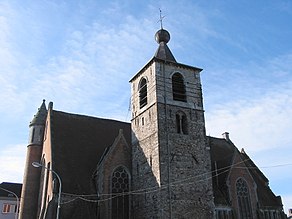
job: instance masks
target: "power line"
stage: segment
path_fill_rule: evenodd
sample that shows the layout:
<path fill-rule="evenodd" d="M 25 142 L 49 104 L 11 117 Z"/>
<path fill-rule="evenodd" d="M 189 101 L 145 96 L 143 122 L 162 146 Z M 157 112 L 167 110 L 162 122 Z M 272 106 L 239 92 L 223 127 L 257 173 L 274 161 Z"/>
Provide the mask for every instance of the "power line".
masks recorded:
<path fill-rule="evenodd" d="M 89 202 L 95 202 L 95 203 L 107 201 L 112 199 L 118 197 L 126 195 L 136 195 L 147 194 L 159 191 L 165 189 L 170 185 L 171 186 L 175 186 L 178 184 L 190 184 L 194 182 L 187 182 L 190 180 L 201 177 L 208 174 L 211 174 L 211 177 L 205 178 L 195 182 L 199 182 L 209 180 L 227 172 L 232 168 L 243 169 L 260 169 L 256 167 L 240 167 L 236 166 L 247 161 L 251 159 L 247 159 L 240 162 L 221 168 L 201 174 L 196 176 L 183 179 L 172 182 L 169 184 L 167 183 L 160 186 L 160 187 L 156 186 L 142 189 L 134 190 L 128 192 L 120 193 L 112 193 L 94 194 L 82 195 L 66 193 L 61 193 L 66 196 L 71 196 L 75 197 L 72 200 L 66 201 L 60 204 L 66 204 L 74 201 L 78 199 Z M 274 168 L 279 167 L 288 166 L 292 165 L 292 163 L 287 163 L 285 164 L 281 164 L 269 166 L 264 166 L 259 168 Z M 219 171 L 223 171 L 222 172 L 218 173 L 213 176 L 212 173 L 215 173 Z M 108 198 L 104 198 L 100 199 L 100 197 L 104 197 L 109 196 Z M 89 197 L 96 198 L 98 199 L 88 199 Z"/>
<path fill-rule="evenodd" d="M 67 193 L 63 193 L 61 194 L 73 196 L 76 197 L 72 200 L 73 201 L 77 200 L 75 199 L 81 199 L 85 201 L 96 202 L 100 202 L 109 200 L 120 196 L 129 195 L 135 195 L 152 193 L 166 188 L 170 185 L 170 186 L 174 186 L 178 184 L 183 183 L 189 184 L 193 182 L 187 182 L 187 181 L 215 172 L 216 171 L 211 171 L 196 176 L 187 178 L 173 182 L 164 184 L 162 186 L 158 187 L 157 186 L 143 189 L 135 190 L 123 193 L 114 193 L 102 194 L 96 195 L 98 194 L 86 195 L 79 195 Z M 223 168 L 217 169 L 217 171 L 224 170 L 224 171 L 217 175 L 202 179 L 195 182 L 199 182 L 212 179 L 212 178 L 229 171 L 229 167 L 235 166 L 248 160 L 250 159 L 246 159 L 246 160 L 231 165 Z M 96 197 L 98 198 L 104 196 L 110 196 L 109 198 L 99 199 L 97 200 L 87 199 L 83 197 L 91 197 Z M 66 204 L 70 202 L 72 201 L 61 203 Z"/>

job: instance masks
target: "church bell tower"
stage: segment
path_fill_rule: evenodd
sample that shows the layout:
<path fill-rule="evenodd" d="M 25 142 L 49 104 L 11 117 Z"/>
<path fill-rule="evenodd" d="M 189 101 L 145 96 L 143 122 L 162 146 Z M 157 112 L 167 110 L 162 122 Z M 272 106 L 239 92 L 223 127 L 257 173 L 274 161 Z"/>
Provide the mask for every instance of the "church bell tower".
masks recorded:
<path fill-rule="evenodd" d="M 131 101 L 132 113 L 131 125 L 132 129 L 132 182 L 133 218 L 191 218 L 204 219 L 213 218 L 213 212 L 214 206 L 212 188 L 210 153 L 206 143 L 205 125 L 200 75 L 202 69 L 178 63 L 172 54 L 167 44 L 171 38 L 169 32 L 162 28 L 154 35 L 159 46 L 154 56 L 131 80 L 132 97 Z"/>

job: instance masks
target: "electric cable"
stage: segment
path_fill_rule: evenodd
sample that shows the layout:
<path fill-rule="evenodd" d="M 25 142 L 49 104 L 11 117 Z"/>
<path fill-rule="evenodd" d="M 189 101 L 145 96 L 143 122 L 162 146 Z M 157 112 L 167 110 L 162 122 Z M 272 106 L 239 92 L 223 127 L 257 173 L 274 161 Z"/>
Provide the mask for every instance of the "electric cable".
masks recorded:
<path fill-rule="evenodd" d="M 83 195 L 77 194 L 65 193 L 61 193 L 66 196 L 68 195 L 74 197 L 74 199 L 62 203 L 60 204 L 65 204 L 69 203 L 78 199 L 89 202 L 102 202 L 110 200 L 114 198 L 126 195 L 136 195 L 147 194 L 159 191 L 167 188 L 169 185 L 172 186 L 183 183 L 184 184 L 190 184 L 194 182 L 187 182 L 187 181 L 204 176 L 204 175 L 211 174 L 211 176 L 207 178 L 202 179 L 195 182 L 199 182 L 209 180 L 227 172 L 232 168 L 241 169 L 260 169 L 257 167 L 238 167 L 236 166 L 247 161 L 251 159 L 247 159 L 237 163 L 211 171 L 195 176 L 179 180 L 172 182 L 168 185 L 169 184 L 164 184 L 159 187 L 157 186 L 142 189 L 134 190 L 128 192 L 120 193 L 114 193 L 92 194 Z M 279 167 L 288 166 L 292 165 L 292 163 L 288 163 L 284 164 L 280 164 L 278 165 L 259 167 L 262 168 L 274 168 Z M 98 199 L 88 199 L 85 197 L 95 197 Z M 217 171 L 222 171 L 222 172 L 212 175 L 212 173 L 219 172 Z M 104 198 L 100 199 L 100 197 L 104 197 L 105 196 L 109 196 L 108 198 Z"/>

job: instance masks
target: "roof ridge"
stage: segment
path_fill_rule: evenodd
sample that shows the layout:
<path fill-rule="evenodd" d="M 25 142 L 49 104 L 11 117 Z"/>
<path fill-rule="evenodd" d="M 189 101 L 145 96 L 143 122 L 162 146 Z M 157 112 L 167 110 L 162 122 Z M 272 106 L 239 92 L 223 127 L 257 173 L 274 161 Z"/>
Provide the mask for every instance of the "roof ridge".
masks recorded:
<path fill-rule="evenodd" d="M 75 113 L 71 113 L 57 110 L 53 110 L 55 114 L 56 113 L 65 115 L 69 117 L 81 118 L 88 119 L 100 120 L 107 121 L 119 122 L 121 123 L 130 124 L 130 122 L 120 121 L 122 120 L 113 119 L 98 117 L 91 115 L 87 115 Z"/>

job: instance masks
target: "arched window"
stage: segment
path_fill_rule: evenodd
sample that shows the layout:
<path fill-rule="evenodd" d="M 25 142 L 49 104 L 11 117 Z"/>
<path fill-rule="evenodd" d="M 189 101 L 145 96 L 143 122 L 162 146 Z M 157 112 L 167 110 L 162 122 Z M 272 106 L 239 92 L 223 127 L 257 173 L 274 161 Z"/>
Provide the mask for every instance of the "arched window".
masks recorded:
<path fill-rule="evenodd" d="M 120 166 L 113 172 L 112 177 L 112 184 L 111 189 L 112 197 L 111 201 L 112 207 L 112 219 L 128 219 L 130 215 L 129 194 L 128 195 L 129 189 L 129 175 L 125 169 L 125 168 Z"/>
<path fill-rule="evenodd" d="M 251 208 L 249 191 L 248 187 L 245 181 L 241 178 L 237 180 L 236 185 L 237 196 L 239 213 L 240 219 L 251 219 L 253 218 L 252 214 L 252 210 Z"/>
<path fill-rule="evenodd" d="M 182 112 L 178 112 L 177 114 L 176 112 L 176 127 L 177 133 L 182 134 L 188 134 L 187 119 L 186 115 Z"/>
<path fill-rule="evenodd" d="M 30 136 L 30 140 L 29 138 L 30 142 L 28 143 L 34 143 L 35 127 L 32 127 L 31 129 Z"/>
<path fill-rule="evenodd" d="M 139 85 L 139 98 L 140 108 L 144 107 L 147 103 L 147 82 L 145 78 L 142 78 Z"/>
<path fill-rule="evenodd" d="M 184 81 L 183 76 L 179 73 L 175 73 L 172 77 L 172 84 L 173 100 L 181 101 L 186 102 L 186 93 Z"/>

